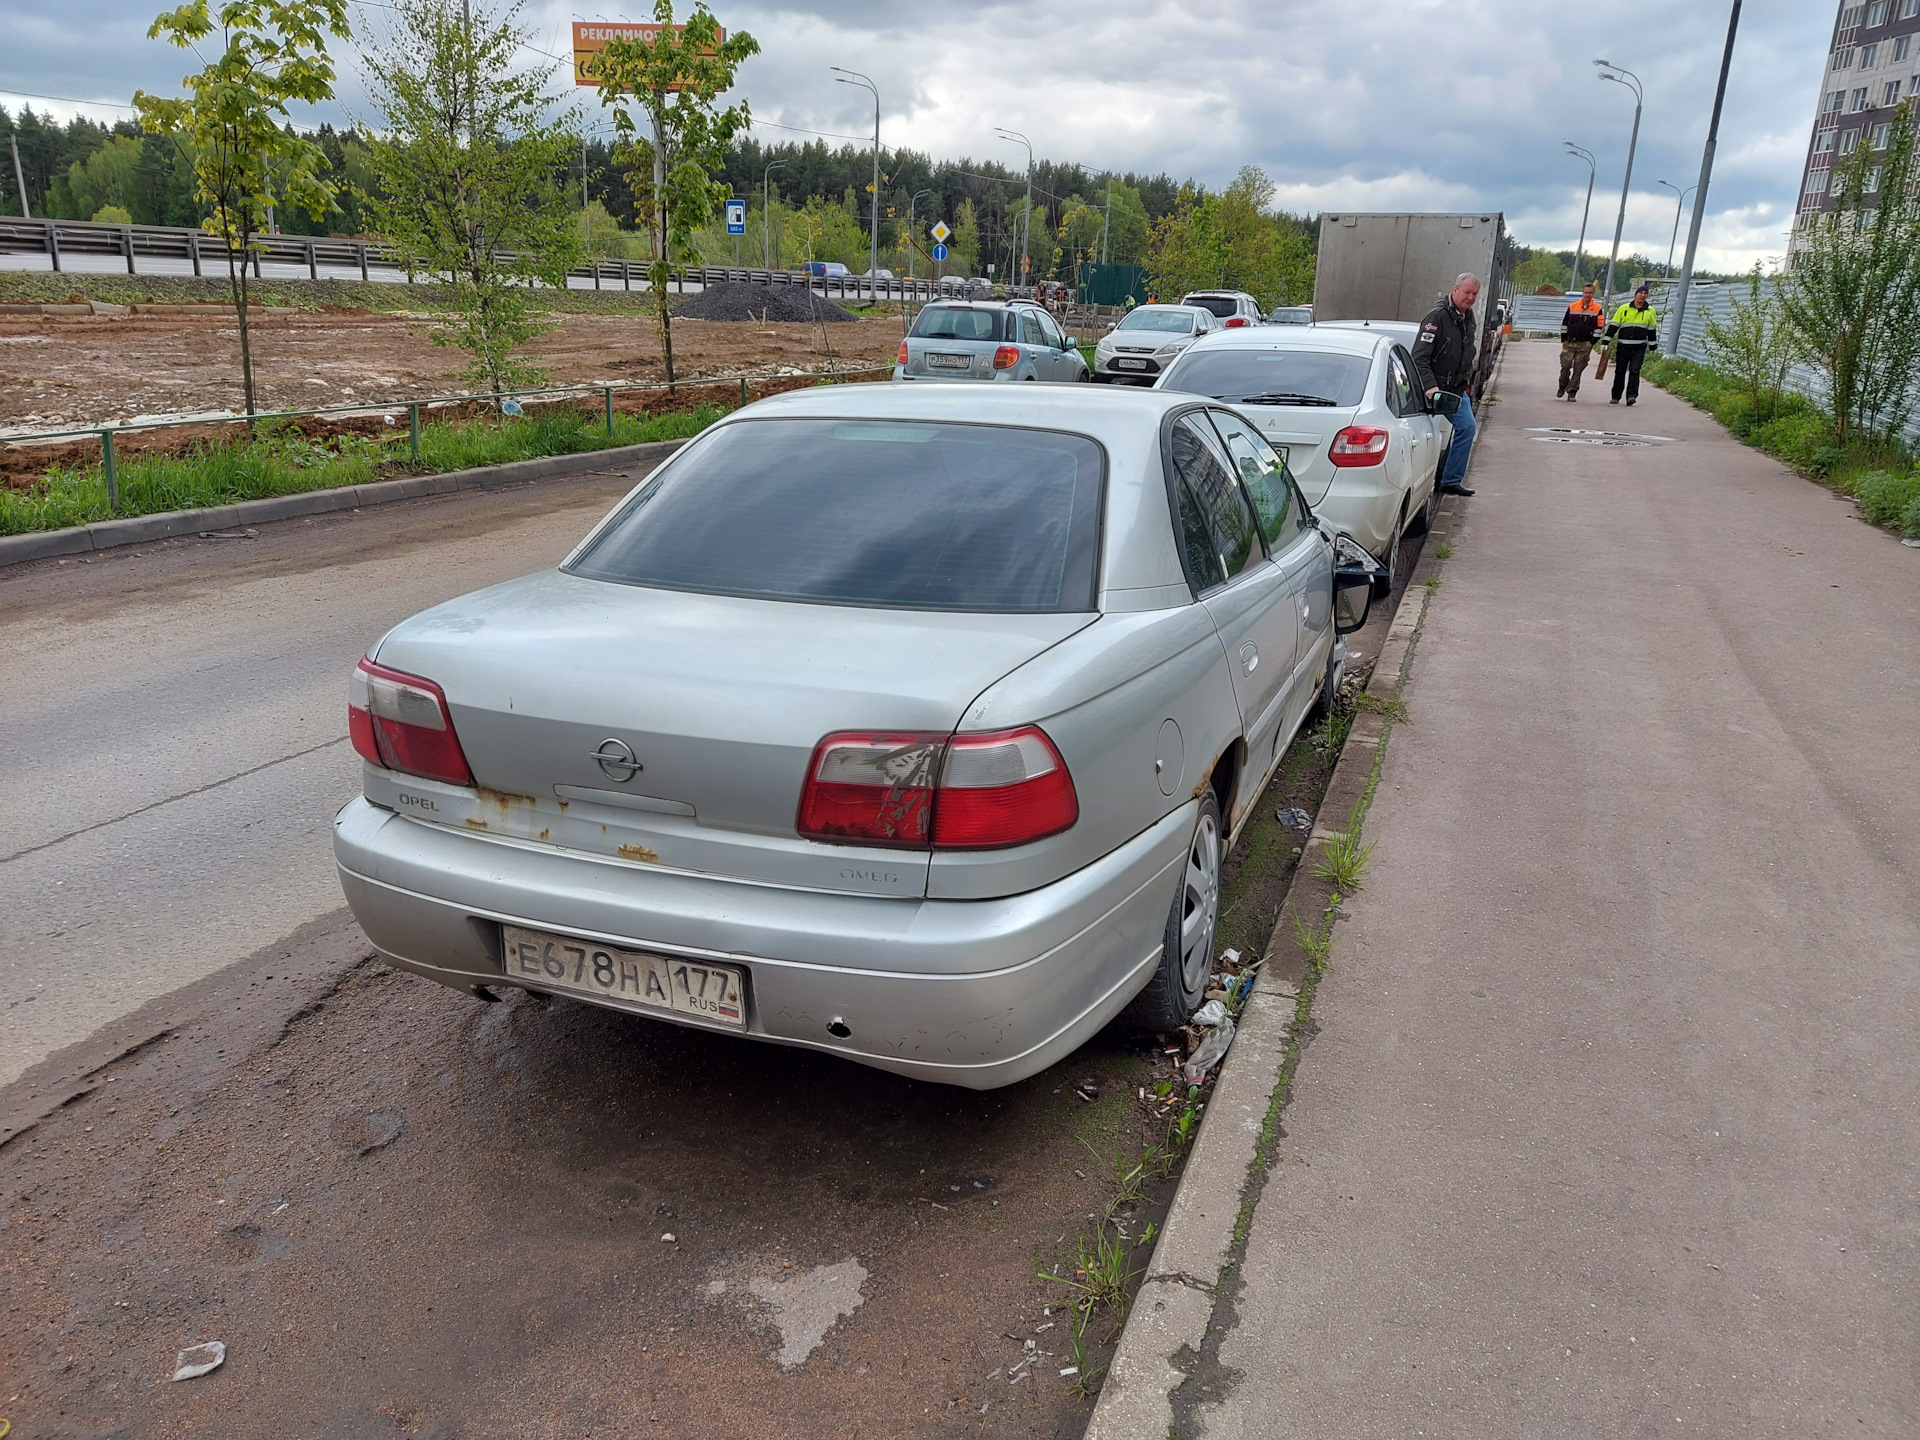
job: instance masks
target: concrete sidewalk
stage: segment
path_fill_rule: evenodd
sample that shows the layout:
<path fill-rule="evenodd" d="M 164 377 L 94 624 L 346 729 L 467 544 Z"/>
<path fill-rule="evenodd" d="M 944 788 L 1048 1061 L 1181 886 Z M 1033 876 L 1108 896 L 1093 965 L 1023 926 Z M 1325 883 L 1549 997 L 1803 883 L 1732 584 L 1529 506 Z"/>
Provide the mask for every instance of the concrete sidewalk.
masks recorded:
<path fill-rule="evenodd" d="M 1552 399 L 1556 345 L 1513 345 L 1472 476 L 1476 487 L 1414 656 L 1409 723 L 1395 727 L 1365 835 L 1379 843 L 1365 891 L 1349 902 L 1245 1256 L 1191 1379 L 1176 1393 L 1177 1434 L 1213 1437 L 1920 1435 L 1920 1045 L 1920 554 L 1855 519 L 1851 505 L 1731 440 L 1704 416 L 1649 386 L 1637 408 L 1610 407 L 1592 382 L 1578 406 Z M 1639 448 L 1540 442 L 1528 426 L 1649 431 L 1677 443 Z"/>

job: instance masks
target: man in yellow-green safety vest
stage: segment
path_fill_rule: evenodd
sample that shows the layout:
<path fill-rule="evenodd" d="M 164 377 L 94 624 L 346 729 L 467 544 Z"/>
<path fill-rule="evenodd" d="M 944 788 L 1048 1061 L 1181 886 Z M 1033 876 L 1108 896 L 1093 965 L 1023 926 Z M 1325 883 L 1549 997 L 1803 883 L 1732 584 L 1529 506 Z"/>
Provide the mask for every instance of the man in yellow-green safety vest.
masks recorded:
<path fill-rule="evenodd" d="M 1642 285 L 1636 289 L 1631 300 L 1620 304 L 1606 327 L 1604 338 L 1612 347 L 1614 373 L 1610 403 L 1619 405 L 1624 391 L 1626 404 L 1631 407 L 1637 402 L 1642 368 L 1646 355 L 1654 348 L 1657 340 L 1657 315 L 1650 302 L 1648 286 Z"/>

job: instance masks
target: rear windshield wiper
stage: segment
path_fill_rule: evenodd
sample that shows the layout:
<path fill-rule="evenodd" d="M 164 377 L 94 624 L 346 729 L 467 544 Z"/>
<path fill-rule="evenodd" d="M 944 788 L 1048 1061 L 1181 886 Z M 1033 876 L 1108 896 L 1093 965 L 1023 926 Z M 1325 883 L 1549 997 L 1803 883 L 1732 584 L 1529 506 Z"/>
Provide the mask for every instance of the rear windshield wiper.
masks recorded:
<path fill-rule="evenodd" d="M 1272 392 L 1239 397 L 1230 403 L 1270 404 L 1279 405 L 1285 404 L 1333 407 L 1337 402 L 1323 396 L 1294 392 Z"/>

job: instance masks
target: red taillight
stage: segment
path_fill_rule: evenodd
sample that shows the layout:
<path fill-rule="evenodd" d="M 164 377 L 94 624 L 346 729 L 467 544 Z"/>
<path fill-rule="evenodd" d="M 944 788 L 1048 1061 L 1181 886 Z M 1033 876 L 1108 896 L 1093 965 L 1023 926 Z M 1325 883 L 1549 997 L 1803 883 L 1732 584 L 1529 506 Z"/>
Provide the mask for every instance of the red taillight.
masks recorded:
<path fill-rule="evenodd" d="M 1072 827 L 1078 816 L 1077 796 L 1064 762 L 1047 736 L 1035 726 L 1017 730 L 949 738 L 939 733 L 843 732 L 825 737 L 814 750 L 799 805 L 797 828 L 802 837 L 830 842 L 895 847 L 950 849 L 1002 848 L 1030 842 Z"/>
<path fill-rule="evenodd" d="M 1247 326 L 1250 322 L 1245 316 L 1236 315 L 1226 319 L 1224 328 L 1238 328 Z"/>
<path fill-rule="evenodd" d="M 909 348 L 907 340 L 903 339 L 900 343 L 897 353 L 897 363 L 904 366 L 909 362 Z"/>
<path fill-rule="evenodd" d="M 993 359 L 993 369 L 1002 370 L 1017 366 L 1020 360 L 1020 352 L 1017 346 L 1003 345 L 996 349 Z"/>
<path fill-rule="evenodd" d="M 956 736 L 948 746 L 934 807 L 933 845 L 937 849 L 972 849 L 1004 847 L 1026 843 L 1070 828 L 1078 818 L 1077 796 L 1063 759 L 1046 735 L 1035 726 L 993 734 Z"/>
<path fill-rule="evenodd" d="M 363 657 L 350 678 L 349 733 L 354 749 L 364 758 L 384 768 L 469 787 L 474 781 L 453 727 L 443 690 L 431 680 L 382 667 Z"/>
<path fill-rule="evenodd" d="M 814 749 L 801 797 L 796 827 L 803 838 L 884 846 L 925 847 L 929 842 L 934 783 L 946 737 L 940 734 L 881 732 L 843 732 L 827 736 Z"/>
<path fill-rule="evenodd" d="M 1385 429 L 1368 426 L 1350 426 L 1341 430 L 1333 439 L 1329 452 L 1329 458 L 1335 466 L 1344 468 L 1374 466 L 1384 462 L 1388 448 L 1389 435 Z"/>

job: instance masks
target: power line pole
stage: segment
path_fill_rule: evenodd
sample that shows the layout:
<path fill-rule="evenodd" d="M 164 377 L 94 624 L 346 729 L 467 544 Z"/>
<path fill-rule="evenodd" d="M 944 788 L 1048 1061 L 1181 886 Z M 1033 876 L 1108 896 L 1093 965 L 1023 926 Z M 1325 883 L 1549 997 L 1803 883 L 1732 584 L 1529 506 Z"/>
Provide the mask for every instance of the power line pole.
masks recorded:
<path fill-rule="evenodd" d="M 17 133 L 9 135 L 16 178 L 16 183 L 19 193 L 23 219 L 32 219 L 24 177 L 18 150 Z"/>
<path fill-rule="evenodd" d="M 1696 191 L 1693 213 L 1689 228 L 1689 243 L 1684 259 L 1682 276 L 1673 308 L 1671 350 L 1678 351 L 1694 268 L 1697 246 L 1705 210 L 1723 104 L 1741 9 L 1741 0 L 1733 0 L 1722 63 Z"/>
<path fill-rule="evenodd" d="M 1028 163 L 1026 186 L 1025 213 L 1023 217 L 1020 256 L 1020 269 L 1017 283 L 1028 283 L 1030 279 L 1030 238 L 1032 203 L 1033 169 L 1034 163 L 1031 143 L 1022 133 L 998 128 L 997 133 L 1002 137 L 1016 140 L 1024 145 L 1027 151 Z"/>
<path fill-rule="evenodd" d="M 770 230 L 770 175 L 772 169 L 784 167 L 787 162 L 783 160 L 776 160 L 769 163 L 763 172 L 763 263 L 768 270 L 772 270 L 771 259 Z"/>
<path fill-rule="evenodd" d="M 1110 171 L 1104 219 L 1103 224 L 1101 262 L 1104 265 L 1110 262 L 1110 232 L 1111 210 L 1113 177 Z"/>

